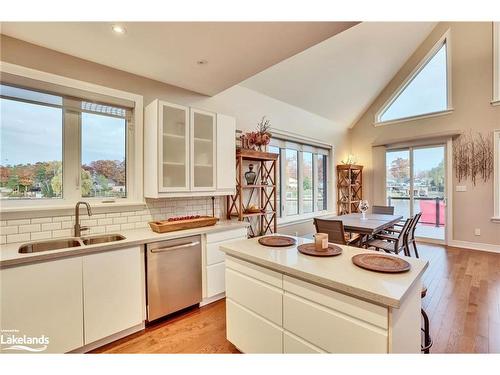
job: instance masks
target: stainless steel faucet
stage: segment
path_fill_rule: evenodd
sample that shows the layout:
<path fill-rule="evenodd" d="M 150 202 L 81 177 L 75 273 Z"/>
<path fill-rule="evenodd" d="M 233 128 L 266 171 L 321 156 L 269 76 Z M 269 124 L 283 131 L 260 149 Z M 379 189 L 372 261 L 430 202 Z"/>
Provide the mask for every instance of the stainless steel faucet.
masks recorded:
<path fill-rule="evenodd" d="M 80 226 L 80 221 L 79 206 L 82 204 L 86 205 L 88 217 L 92 215 L 91 207 L 88 202 L 80 201 L 76 203 L 75 210 L 75 216 L 74 235 L 75 237 L 79 237 L 81 236 L 81 232 L 89 229 L 89 227 L 85 227 Z"/>

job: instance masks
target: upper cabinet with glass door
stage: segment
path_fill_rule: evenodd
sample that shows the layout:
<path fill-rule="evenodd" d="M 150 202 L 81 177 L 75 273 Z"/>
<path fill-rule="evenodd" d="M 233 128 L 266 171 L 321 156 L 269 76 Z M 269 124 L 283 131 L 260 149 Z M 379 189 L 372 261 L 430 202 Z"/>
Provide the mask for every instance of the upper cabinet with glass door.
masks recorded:
<path fill-rule="evenodd" d="M 144 151 L 144 185 L 145 197 L 150 198 L 233 194 L 235 187 L 235 159 L 229 155 L 235 155 L 235 119 L 229 116 L 203 111 L 161 101 L 155 100 L 145 108 Z"/>
<path fill-rule="evenodd" d="M 159 154 L 161 157 L 161 163 L 159 166 L 159 191 L 163 192 L 174 191 L 184 191 L 189 190 L 189 125 L 188 108 L 163 102 L 159 102 L 159 132 L 158 136 L 159 142 Z"/>
<path fill-rule="evenodd" d="M 191 109 L 191 129 L 192 137 L 191 158 L 193 165 L 191 179 L 191 186 L 192 190 L 215 190 L 215 184 L 216 172 L 215 168 L 216 154 L 216 146 L 215 142 L 216 134 L 216 127 L 215 114 L 195 109 Z"/>

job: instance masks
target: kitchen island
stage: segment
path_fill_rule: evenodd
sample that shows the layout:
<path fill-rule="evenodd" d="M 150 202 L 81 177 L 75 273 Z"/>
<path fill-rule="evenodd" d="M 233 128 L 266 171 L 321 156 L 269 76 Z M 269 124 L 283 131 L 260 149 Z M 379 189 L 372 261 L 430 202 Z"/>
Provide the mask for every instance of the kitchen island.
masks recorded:
<path fill-rule="evenodd" d="M 226 303 L 227 339 L 244 353 L 420 353 L 422 275 L 429 263 L 417 259 L 405 258 L 411 265 L 410 271 L 398 274 L 385 274 L 362 269 L 354 265 L 351 260 L 354 255 L 371 251 L 342 245 L 343 254 L 333 257 L 313 257 L 298 253 L 297 245 L 313 241 L 299 237 L 296 246 L 281 248 L 266 247 L 259 244 L 257 238 L 224 243 L 219 249 L 226 253 Z"/>

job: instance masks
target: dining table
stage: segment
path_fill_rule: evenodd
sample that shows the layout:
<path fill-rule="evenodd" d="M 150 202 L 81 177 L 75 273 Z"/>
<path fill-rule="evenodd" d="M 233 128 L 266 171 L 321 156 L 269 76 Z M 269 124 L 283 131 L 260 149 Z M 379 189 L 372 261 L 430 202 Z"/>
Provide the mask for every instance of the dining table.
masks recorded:
<path fill-rule="evenodd" d="M 344 227 L 344 231 L 352 233 L 356 233 L 360 235 L 360 240 L 357 242 L 361 245 L 368 236 L 374 235 L 394 226 L 397 223 L 404 217 L 401 215 L 394 215 L 380 214 L 366 213 L 364 219 L 361 213 L 349 213 L 351 214 L 326 216 L 320 218 L 324 220 L 342 220 Z"/>

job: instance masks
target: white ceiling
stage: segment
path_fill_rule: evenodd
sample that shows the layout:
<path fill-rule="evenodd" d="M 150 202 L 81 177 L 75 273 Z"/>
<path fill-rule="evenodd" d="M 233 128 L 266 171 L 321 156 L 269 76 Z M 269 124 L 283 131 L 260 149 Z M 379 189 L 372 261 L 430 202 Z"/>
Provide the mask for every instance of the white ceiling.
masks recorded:
<path fill-rule="evenodd" d="M 111 31 L 112 22 L 2 22 L 1 33 L 22 40 L 81 58 L 208 95 L 213 95 L 242 81 L 251 76 L 330 37 L 357 23 L 351 22 L 174 22 L 139 22 L 121 23 L 126 29 L 126 33 L 120 36 Z M 197 65 L 198 60 L 207 60 L 207 65 Z"/>
<path fill-rule="evenodd" d="M 395 75 L 410 56 L 428 35 L 437 23 L 427 22 L 363 22 L 286 60 L 281 62 L 239 84 L 251 89 L 330 119 L 339 127 L 344 128 L 351 126 L 366 109 Z"/>

